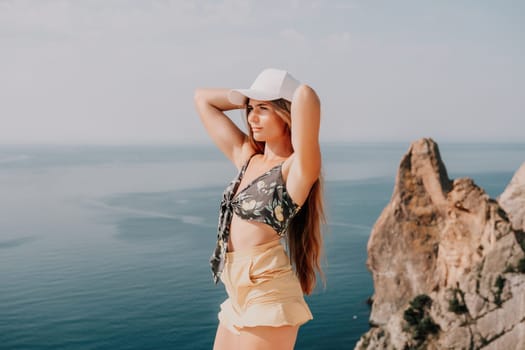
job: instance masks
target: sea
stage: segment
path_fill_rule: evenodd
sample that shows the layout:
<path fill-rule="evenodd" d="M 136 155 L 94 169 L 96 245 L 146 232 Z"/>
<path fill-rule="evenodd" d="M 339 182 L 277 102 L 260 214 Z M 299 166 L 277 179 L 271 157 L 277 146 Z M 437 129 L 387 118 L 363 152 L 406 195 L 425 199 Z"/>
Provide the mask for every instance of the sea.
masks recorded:
<path fill-rule="evenodd" d="M 215 243 L 219 201 L 223 188 L 236 175 L 236 169 L 211 145 L 133 145 L 111 146 L 73 145 L 0 145 L 0 350 L 54 350 L 211 349 L 216 331 L 218 306 L 226 297 L 224 287 L 213 283 L 208 261 Z M 409 147 L 409 143 L 322 143 L 327 223 L 325 227 L 323 269 L 326 275 L 326 285 L 319 283 L 314 293 L 306 298 L 314 316 L 313 320 L 301 327 L 295 348 L 303 350 L 353 349 L 360 336 L 369 329 L 367 300 L 373 293 L 373 280 L 366 266 L 367 242 L 373 225 L 391 197 L 399 162 Z M 525 144 L 463 144 L 444 143 L 438 145 L 450 178 L 469 176 L 493 198 L 499 196 L 525 159 Z"/>

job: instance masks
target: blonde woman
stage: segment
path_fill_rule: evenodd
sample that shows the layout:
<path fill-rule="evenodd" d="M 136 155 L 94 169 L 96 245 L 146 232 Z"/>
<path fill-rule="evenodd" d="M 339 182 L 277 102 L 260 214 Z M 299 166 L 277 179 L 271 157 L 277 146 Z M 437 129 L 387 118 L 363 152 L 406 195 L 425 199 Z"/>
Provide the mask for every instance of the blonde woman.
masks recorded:
<path fill-rule="evenodd" d="M 203 88 L 195 90 L 195 106 L 205 127 L 215 144 L 238 169 L 238 174 L 224 191 L 220 209 L 217 245 L 210 262 L 215 283 L 222 280 L 229 298 L 220 305 L 219 322 L 214 344 L 214 350 L 255 349 L 288 350 L 294 348 L 299 326 L 313 318 L 303 295 L 312 293 L 316 283 L 316 271 L 322 274 L 320 263 L 322 248 L 321 224 L 324 219 L 321 180 L 321 154 L 319 145 L 320 101 L 313 88 L 299 82 L 286 71 L 275 69 L 266 69 L 259 74 L 249 89 Z M 235 109 L 245 109 L 248 129 L 246 133 L 239 129 L 223 112 Z M 285 238 L 287 249 L 281 244 L 281 238 Z"/>

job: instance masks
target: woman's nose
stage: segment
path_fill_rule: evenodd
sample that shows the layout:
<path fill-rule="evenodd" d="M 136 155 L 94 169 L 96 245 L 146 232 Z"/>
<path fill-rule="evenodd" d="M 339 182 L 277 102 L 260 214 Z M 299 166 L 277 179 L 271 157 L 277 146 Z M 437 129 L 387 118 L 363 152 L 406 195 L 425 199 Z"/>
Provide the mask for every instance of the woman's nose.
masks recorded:
<path fill-rule="evenodd" d="M 254 111 L 253 110 L 249 113 L 248 117 L 248 121 L 252 123 L 252 122 L 256 122 L 260 119 L 259 118 L 258 114 Z"/>

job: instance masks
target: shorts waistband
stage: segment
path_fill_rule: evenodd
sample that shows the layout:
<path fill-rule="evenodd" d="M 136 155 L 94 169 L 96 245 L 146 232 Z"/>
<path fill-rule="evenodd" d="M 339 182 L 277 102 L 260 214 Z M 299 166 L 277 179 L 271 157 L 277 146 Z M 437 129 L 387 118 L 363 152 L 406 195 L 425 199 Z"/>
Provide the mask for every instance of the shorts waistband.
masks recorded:
<path fill-rule="evenodd" d="M 260 245 L 257 245 L 246 249 L 233 251 L 234 252 L 226 252 L 226 261 L 231 262 L 235 260 L 244 259 L 252 257 L 264 252 L 270 249 L 279 246 L 283 247 L 280 241 L 281 239 L 279 238 Z"/>

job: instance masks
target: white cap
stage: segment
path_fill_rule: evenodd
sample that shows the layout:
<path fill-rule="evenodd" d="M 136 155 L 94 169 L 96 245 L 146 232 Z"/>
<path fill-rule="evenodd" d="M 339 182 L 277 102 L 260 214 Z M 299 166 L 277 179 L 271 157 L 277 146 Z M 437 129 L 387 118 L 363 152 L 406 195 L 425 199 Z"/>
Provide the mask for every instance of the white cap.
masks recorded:
<path fill-rule="evenodd" d="M 262 71 L 257 77 L 249 89 L 233 89 L 228 92 L 228 98 L 230 102 L 236 105 L 243 105 L 247 98 L 264 101 L 268 101 L 282 98 L 291 102 L 296 88 L 302 84 L 287 72 L 287 71 L 269 68 Z"/>

